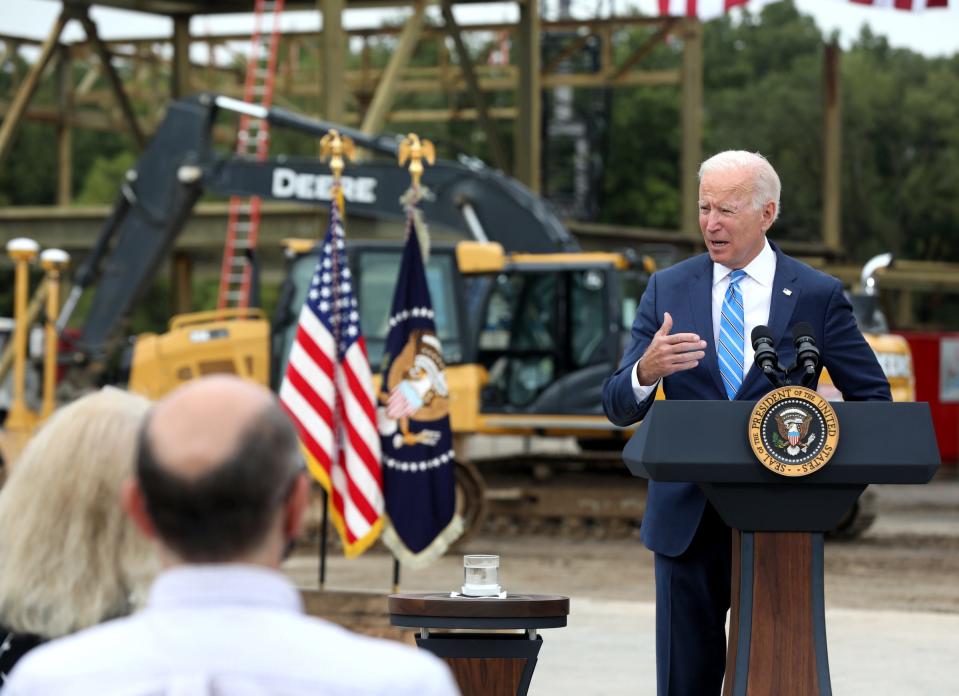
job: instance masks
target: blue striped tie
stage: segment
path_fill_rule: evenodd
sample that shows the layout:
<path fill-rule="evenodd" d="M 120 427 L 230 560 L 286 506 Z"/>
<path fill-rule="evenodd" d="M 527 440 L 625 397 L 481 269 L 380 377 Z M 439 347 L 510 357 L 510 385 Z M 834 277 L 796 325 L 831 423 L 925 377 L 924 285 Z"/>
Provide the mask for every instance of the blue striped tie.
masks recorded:
<path fill-rule="evenodd" d="M 728 398 L 733 400 L 740 387 L 743 379 L 745 336 L 744 312 L 742 295 L 738 282 L 747 274 L 742 270 L 735 270 L 729 275 L 730 281 L 722 306 L 719 337 L 717 349 L 720 370 Z"/>

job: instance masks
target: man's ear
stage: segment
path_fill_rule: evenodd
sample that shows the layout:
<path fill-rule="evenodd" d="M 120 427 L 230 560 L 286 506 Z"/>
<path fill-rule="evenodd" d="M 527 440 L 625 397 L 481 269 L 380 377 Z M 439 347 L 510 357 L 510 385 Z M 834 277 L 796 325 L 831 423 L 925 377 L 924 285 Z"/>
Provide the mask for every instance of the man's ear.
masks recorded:
<path fill-rule="evenodd" d="M 766 232 L 772 225 L 775 218 L 776 210 L 777 207 L 775 201 L 768 201 L 764 206 L 762 210 L 762 221 L 763 231 Z"/>
<path fill-rule="evenodd" d="M 147 511 L 143 493 L 135 479 L 131 478 L 124 482 L 121 492 L 121 504 L 136 526 L 144 535 L 151 539 L 157 538 L 157 533 Z"/>
<path fill-rule="evenodd" d="M 295 539 L 300 535 L 309 503 L 310 491 L 310 480 L 304 471 L 298 475 L 285 505 L 284 520 L 284 535 L 288 541 Z"/>

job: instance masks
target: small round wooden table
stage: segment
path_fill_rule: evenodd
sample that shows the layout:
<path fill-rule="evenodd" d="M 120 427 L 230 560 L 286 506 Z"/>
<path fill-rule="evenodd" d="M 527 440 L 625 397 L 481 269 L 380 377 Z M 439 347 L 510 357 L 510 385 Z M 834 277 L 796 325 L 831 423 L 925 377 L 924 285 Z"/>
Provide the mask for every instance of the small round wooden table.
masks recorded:
<path fill-rule="evenodd" d="M 416 645 L 433 653 L 447 662 L 464 696 L 526 696 L 542 641 L 538 629 L 566 627 L 570 600 L 564 596 L 517 594 L 502 599 L 492 598 L 451 597 L 449 593 L 404 593 L 389 595 L 390 623 L 395 626 L 419 629 Z M 524 633 L 490 632 L 520 628 Z M 461 632 L 437 631 L 433 629 L 453 629 Z"/>

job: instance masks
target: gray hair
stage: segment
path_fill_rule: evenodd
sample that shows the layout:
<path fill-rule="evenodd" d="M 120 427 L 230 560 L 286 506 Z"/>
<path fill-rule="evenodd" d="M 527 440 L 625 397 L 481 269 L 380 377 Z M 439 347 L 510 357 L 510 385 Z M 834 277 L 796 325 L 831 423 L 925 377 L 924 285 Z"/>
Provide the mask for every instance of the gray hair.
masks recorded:
<path fill-rule="evenodd" d="M 701 164 L 698 175 L 700 181 L 706 173 L 712 172 L 740 170 L 744 169 L 753 171 L 754 177 L 754 185 L 752 195 L 752 201 L 755 208 L 759 210 L 768 202 L 775 202 L 775 210 L 773 222 L 778 218 L 780 210 L 781 183 L 778 175 L 773 167 L 763 155 L 741 150 L 727 150 L 719 153 L 707 159 Z"/>
<path fill-rule="evenodd" d="M 151 404 L 147 399 L 109 386 L 58 409 L 30 441 L 15 464 L 0 496 L 0 623 L 15 631 L 54 639 L 128 612 L 146 599 L 148 587 L 160 566 L 154 545 L 136 529 L 120 505 L 120 488 L 132 475 L 138 430 Z"/>

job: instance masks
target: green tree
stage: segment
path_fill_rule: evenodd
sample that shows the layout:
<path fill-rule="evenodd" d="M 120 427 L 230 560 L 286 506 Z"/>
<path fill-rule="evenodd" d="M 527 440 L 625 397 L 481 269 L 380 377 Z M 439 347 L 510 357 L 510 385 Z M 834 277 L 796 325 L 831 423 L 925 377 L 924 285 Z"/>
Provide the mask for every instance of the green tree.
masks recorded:
<path fill-rule="evenodd" d="M 948 58 L 927 58 L 908 50 L 890 48 L 887 40 L 866 30 L 841 57 L 842 128 L 842 235 L 845 255 L 858 262 L 888 249 L 906 258 L 959 260 L 959 176 L 959 72 L 959 55 Z M 759 150 L 773 162 L 783 182 L 781 216 L 774 233 L 777 239 L 814 240 L 820 235 L 822 198 L 822 59 L 824 38 L 811 18 L 801 14 L 791 1 L 767 5 L 758 13 L 745 12 L 737 22 L 728 16 L 703 24 L 704 99 L 703 146 L 705 156 L 727 149 Z M 604 222 L 677 228 L 679 212 L 679 91 L 674 88 L 646 88 L 614 91 L 612 147 L 606 160 Z M 678 68 L 681 54 L 664 46 L 643 63 L 646 69 Z M 642 30 L 634 30 L 627 51 L 645 36 Z"/>
<path fill-rule="evenodd" d="M 84 180 L 81 191 L 76 198 L 76 203 L 82 205 L 107 204 L 112 203 L 116 198 L 119 187 L 124 178 L 127 171 L 134 167 L 136 160 L 134 153 L 127 151 L 122 151 L 112 157 L 100 157 L 93 162 Z"/>
<path fill-rule="evenodd" d="M 954 95 L 959 93 L 959 62 L 955 59 L 928 59 L 909 51 L 891 48 L 886 40 L 865 29 L 843 60 L 844 169 L 843 176 L 843 237 L 864 257 L 890 249 L 906 258 L 959 260 L 959 243 L 954 232 L 959 221 L 959 182 L 955 175 L 959 162 L 959 108 Z"/>

